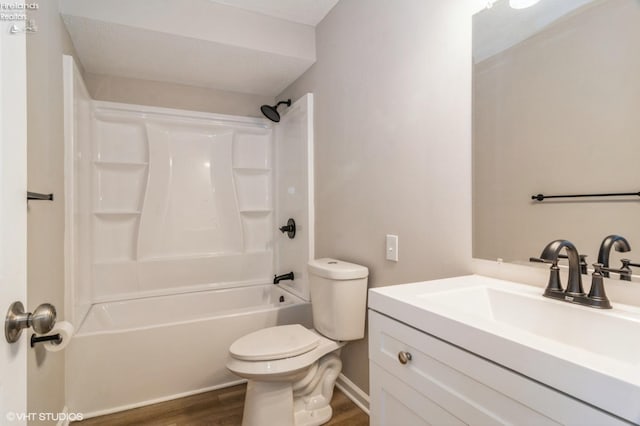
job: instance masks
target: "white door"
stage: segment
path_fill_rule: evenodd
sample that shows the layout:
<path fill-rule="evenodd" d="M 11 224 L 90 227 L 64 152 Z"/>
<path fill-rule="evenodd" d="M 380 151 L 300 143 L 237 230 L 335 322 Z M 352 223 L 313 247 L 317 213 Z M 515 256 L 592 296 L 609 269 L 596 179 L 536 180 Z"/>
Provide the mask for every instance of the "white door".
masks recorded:
<path fill-rule="evenodd" d="M 26 163 L 26 48 L 24 33 L 10 34 L 9 29 L 13 22 L 8 21 L 0 21 L 0 314 L 3 318 L 10 305 L 15 301 L 20 301 L 26 306 Z M 23 332 L 18 341 L 12 344 L 8 344 L 4 336 L 0 337 L 0 425 L 15 425 L 26 424 L 24 417 L 26 410 L 26 375 L 27 333 Z M 24 23 L 16 23 L 20 28 Z"/>

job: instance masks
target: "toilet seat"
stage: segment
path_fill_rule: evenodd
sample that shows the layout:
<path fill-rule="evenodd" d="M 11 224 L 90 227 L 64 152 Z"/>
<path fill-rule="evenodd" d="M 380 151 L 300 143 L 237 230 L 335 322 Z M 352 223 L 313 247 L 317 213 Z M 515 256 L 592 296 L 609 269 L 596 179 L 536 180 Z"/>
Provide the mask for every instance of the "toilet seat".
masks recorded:
<path fill-rule="evenodd" d="M 284 377 L 306 369 L 323 356 L 340 348 L 346 344 L 346 342 L 339 342 L 328 339 L 311 329 L 304 329 L 304 327 L 300 326 L 309 333 L 315 336 L 318 340 L 316 347 L 308 351 L 295 356 L 280 359 L 257 361 L 249 361 L 236 358 L 232 352 L 230 358 L 227 363 L 227 368 L 231 371 L 245 378 L 267 380 L 267 381 L 278 380 L 278 376 Z"/>
<path fill-rule="evenodd" d="M 247 361 L 268 361 L 294 357 L 310 351 L 316 348 L 320 342 L 319 336 L 299 324 L 294 324 L 265 328 L 246 335 L 235 341 L 229 349 L 231 356 L 236 359 Z"/>

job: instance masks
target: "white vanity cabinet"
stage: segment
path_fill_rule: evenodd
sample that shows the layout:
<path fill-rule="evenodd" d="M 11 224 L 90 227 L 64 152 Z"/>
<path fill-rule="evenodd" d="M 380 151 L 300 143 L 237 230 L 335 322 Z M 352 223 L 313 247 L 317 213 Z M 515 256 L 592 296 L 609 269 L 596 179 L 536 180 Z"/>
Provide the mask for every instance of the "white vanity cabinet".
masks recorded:
<path fill-rule="evenodd" d="M 497 364 L 370 309 L 369 314 L 370 404 L 371 426 L 453 425 L 487 425 L 502 424 L 525 425 L 621 425 L 629 423 Z"/>

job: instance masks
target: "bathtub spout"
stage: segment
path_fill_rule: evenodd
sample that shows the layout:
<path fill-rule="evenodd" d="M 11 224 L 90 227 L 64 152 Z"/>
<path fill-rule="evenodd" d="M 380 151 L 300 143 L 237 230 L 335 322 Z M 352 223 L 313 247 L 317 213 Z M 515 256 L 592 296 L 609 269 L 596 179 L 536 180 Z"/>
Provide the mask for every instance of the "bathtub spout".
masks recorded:
<path fill-rule="evenodd" d="M 279 275 L 274 276 L 273 284 L 277 284 L 281 281 L 286 280 L 294 280 L 294 273 L 292 272 L 287 273 L 282 275 L 277 276 Z"/>

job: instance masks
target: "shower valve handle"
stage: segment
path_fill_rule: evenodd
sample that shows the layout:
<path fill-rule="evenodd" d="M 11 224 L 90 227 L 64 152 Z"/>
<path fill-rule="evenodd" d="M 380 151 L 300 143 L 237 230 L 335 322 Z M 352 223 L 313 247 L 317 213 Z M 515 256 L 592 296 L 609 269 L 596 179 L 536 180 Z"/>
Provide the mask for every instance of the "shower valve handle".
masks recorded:
<path fill-rule="evenodd" d="M 287 233 L 288 237 L 292 240 L 295 236 L 296 232 L 296 224 L 294 219 L 293 218 L 289 218 L 287 222 L 287 225 L 280 227 L 279 230 L 283 233 Z"/>

